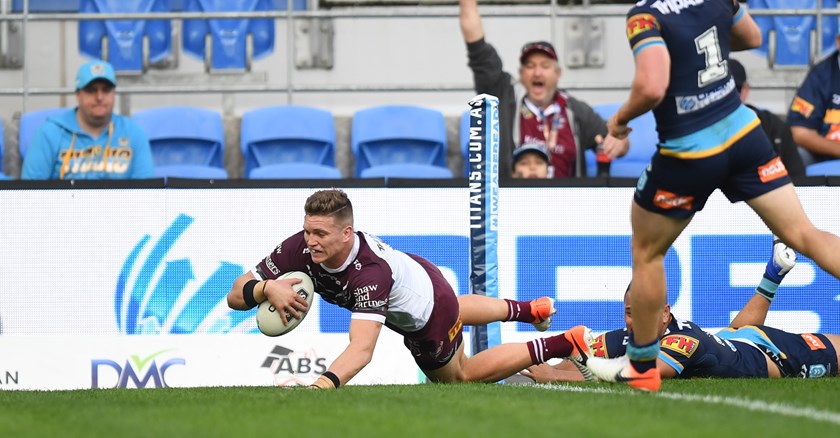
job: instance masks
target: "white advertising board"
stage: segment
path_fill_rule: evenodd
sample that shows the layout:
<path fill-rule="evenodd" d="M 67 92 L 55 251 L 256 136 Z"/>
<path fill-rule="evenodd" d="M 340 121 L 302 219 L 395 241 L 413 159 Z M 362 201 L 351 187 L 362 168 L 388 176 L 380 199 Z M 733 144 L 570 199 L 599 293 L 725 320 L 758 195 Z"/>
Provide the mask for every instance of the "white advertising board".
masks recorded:
<path fill-rule="evenodd" d="M 312 189 L 171 189 L 3 190 L 0 198 L 0 389 L 55 389 L 111 387 L 198 386 L 309 383 L 346 345 L 349 313 L 318 300 L 302 325 L 288 335 L 272 339 L 257 333 L 252 312 L 231 311 L 224 300 L 234 278 L 255 265 L 279 242 L 302 227 L 304 201 Z M 499 296 L 527 300 L 546 294 L 555 297 L 559 311 L 550 330 L 555 333 L 581 323 L 601 331 L 623 326 L 622 295 L 630 276 L 629 216 L 632 188 L 502 188 L 499 216 Z M 756 287 L 771 252 L 771 236 L 765 225 L 742 203 L 733 205 L 717 192 L 676 243 L 666 260 L 670 302 L 675 314 L 709 328 L 724 327 Z M 469 291 L 468 192 L 466 188 L 347 188 L 355 208 L 355 227 L 379 236 L 396 247 L 428 258 L 441 268 L 460 295 Z M 802 256 L 780 290 L 767 323 L 790 331 L 840 333 L 840 283 Z M 384 329 L 373 362 L 351 383 L 360 384 L 420 382 L 421 376 L 399 337 Z M 833 187 L 798 188 L 806 210 L 817 226 L 840 235 L 840 189 Z M 502 324 L 503 342 L 530 340 L 538 335 L 529 324 Z"/>

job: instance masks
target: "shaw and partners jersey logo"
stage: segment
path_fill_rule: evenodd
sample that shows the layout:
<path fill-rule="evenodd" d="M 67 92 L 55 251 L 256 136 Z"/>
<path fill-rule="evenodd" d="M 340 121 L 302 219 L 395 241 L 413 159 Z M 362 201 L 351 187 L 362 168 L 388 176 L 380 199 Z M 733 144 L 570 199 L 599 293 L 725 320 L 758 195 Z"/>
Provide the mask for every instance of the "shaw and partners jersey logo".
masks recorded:
<path fill-rule="evenodd" d="M 154 243 L 151 235 L 145 234 L 134 247 L 126 259 L 118 276 L 114 299 L 114 308 L 118 330 L 123 334 L 218 334 L 231 332 L 242 333 L 257 333 L 256 325 L 252 325 L 255 309 L 246 312 L 230 310 L 226 303 L 226 295 L 234 280 L 244 272 L 242 266 L 225 261 L 218 261 L 215 266 L 211 266 L 212 273 L 204 278 L 196 278 L 192 257 L 205 253 L 204 242 L 184 237 L 194 218 L 181 213 Z M 178 257 L 169 256 L 180 239 Z M 185 251 L 189 256 L 182 256 Z"/>

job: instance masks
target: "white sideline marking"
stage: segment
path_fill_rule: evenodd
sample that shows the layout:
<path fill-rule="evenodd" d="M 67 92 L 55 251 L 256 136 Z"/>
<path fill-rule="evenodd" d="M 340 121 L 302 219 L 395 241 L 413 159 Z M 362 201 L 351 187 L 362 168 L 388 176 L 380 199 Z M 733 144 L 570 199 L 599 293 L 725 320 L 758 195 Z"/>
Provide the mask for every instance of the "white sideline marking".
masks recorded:
<path fill-rule="evenodd" d="M 811 420 L 822 421 L 840 425 L 840 413 L 810 408 L 805 408 L 777 403 L 767 403 L 760 401 L 740 398 L 719 396 L 698 395 L 664 392 L 648 393 L 656 397 L 684 401 L 727 405 L 754 411 L 783 415 L 793 417 L 799 417 Z M 638 392 L 630 391 L 621 391 L 604 388 L 590 388 L 559 384 L 536 384 L 535 386 L 545 389 L 570 392 L 633 395 L 638 395 Z"/>

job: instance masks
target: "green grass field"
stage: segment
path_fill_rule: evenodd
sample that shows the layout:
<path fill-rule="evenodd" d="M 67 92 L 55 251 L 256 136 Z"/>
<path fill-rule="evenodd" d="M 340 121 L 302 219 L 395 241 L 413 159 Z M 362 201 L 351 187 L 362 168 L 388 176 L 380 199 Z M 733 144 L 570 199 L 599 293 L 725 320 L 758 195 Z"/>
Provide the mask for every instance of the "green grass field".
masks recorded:
<path fill-rule="evenodd" d="M 660 393 L 639 393 L 620 386 L 601 384 L 527 385 L 491 385 L 483 384 L 350 386 L 337 391 L 317 391 L 304 388 L 195 388 L 87 390 L 46 392 L 26 391 L 0 391 L 0 437 L 187 436 L 281 437 L 285 435 L 322 437 L 461 436 L 465 437 L 660 436 L 840 436 L 840 379 L 803 380 L 799 379 L 757 380 L 711 380 L 665 381 Z"/>

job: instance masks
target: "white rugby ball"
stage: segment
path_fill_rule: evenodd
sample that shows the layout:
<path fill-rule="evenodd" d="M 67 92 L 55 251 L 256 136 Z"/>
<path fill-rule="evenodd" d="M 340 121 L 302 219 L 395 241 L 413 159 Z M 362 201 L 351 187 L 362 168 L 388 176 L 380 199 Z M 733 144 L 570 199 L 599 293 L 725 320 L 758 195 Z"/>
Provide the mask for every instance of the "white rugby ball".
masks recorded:
<path fill-rule="evenodd" d="M 262 333 L 268 336 L 279 336 L 289 332 L 299 325 L 305 317 L 311 308 L 315 293 L 313 280 L 305 273 L 300 271 L 291 271 L 280 276 L 277 280 L 288 278 L 298 278 L 302 281 L 292 286 L 295 292 L 306 300 L 308 307 L 306 311 L 300 313 L 300 318 L 294 318 L 286 311 L 286 317 L 289 322 L 288 324 L 284 324 L 277 309 L 267 300 L 263 301 L 259 306 L 257 311 L 256 318 L 257 326 Z"/>

